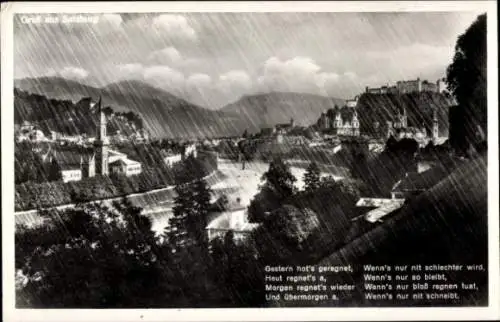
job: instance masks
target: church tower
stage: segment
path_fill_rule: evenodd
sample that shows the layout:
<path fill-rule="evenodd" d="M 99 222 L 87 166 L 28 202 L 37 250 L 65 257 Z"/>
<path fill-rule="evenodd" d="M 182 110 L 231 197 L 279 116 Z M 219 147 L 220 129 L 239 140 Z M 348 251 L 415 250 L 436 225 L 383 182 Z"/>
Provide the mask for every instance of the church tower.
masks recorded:
<path fill-rule="evenodd" d="M 407 118 L 406 108 L 404 106 L 403 108 L 403 114 L 401 120 L 401 124 L 403 128 L 407 128 L 408 127 Z"/>
<path fill-rule="evenodd" d="M 432 140 L 435 142 L 439 136 L 439 129 L 437 113 L 436 109 L 434 109 L 433 112 L 433 117 L 432 134 Z"/>
<path fill-rule="evenodd" d="M 355 128 L 359 128 L 359 120 L 358 115 L 356 110 L 354 110 L 352 118 L 352 126 Z"/>
<path fill-rule="evenodd" d="M 101 175 L 109 175 L 108 159 L 109 139 L 108 141 L 106 130 L 106 116 L 102 108 L 101 97 L 96 105 L 97 105 L 97 110 L 99 114 L 99 125 L 98 125 L 96 138 L 94 142 L 95 152 L 95 170 L 96 174 Z"/>
<path fill-rule="evenodd" d="M 340 112 L 338 111 L 336 114 L 334 122 L 334 128 L 342 128 L 343 124 L 342 125 L 342 120 Z"/>
<path fill-rule="evenodd" d="M 360 132 L 360 126 L 358 116 L 356 109 L 355 108 L 353 113 L 352 120 L 352 124 L 353 130 L 352 135 L 355 136 L 359 136 Z"/>

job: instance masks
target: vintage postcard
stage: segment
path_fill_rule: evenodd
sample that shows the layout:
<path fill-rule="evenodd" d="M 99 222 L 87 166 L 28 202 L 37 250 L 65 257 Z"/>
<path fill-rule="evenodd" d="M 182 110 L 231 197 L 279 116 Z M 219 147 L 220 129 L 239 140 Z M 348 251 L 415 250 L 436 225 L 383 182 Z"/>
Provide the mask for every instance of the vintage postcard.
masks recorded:
<path fill-rule="evenodd" d="M 22 3 L 2 3 L 2 199 L 4 310 L 7 321 L 328 320 L 377 319 L 491 319 L 499 317 L 498 117 L 497 14 L 495 1 L 351 2 L 310 2 Z"/>

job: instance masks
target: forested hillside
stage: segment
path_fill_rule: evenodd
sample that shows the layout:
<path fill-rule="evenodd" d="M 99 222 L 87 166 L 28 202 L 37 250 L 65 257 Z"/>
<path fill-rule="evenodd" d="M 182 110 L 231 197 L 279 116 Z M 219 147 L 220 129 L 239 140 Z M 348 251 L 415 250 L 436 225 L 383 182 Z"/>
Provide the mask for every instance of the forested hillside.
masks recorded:
<path fill-rule="evenodd" d="M 62 100 L 50 99 L 45 96 L 36 94 L 32 94 L 16 89 L 14 90 L 14 120 L 15 124 L 20 124 L 26 121 L 36 123 L 47 136 L 53 131 L 69 135 L 84 134 L 91 136 L 95 135 L 99 118 L 99 116 L 92 107 L 91 102 L 91 98 L 84 98 L 74 104 L 71 100 Z M 143 127 L 143 121 L 140 116 L 132 112 L 115 112 L 113 107 L 105 106 L 105 113 L 109 116 L 108 129 L 108 133 L 113 134 L 119 131 L 125 135 L 130 135 Z"/>

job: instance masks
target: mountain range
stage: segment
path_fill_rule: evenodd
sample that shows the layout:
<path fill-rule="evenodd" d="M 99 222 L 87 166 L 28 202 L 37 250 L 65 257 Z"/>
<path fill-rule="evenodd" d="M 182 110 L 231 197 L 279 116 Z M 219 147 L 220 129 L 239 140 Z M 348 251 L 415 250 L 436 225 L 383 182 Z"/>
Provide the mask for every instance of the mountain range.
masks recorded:
<path fill-rule="evenodd" d="M 280 123 L 288 123 L 292 118 L 297 125 L 308 126 L 316 123 L 323 112 L 333 109 L 336 105 L 340 107 L 345 106 L 345 100 L 341 99 L 310 94 L 286 92 L 274 92 L 243 96 L 238 100 L 217 110 L 211 110 L 197 105 L 171 94 L 166 91 L 137 80 L 122 81 L 99 88 L 90 86 L 60 77 L 41 77 L 15 80 L 15 88 L 26 92 L 45 96 L 50 99 L 77 101 L 89 97 L 95 101 L 101 96 L 104 106 L 109 106 L 116 112 L 134 112 L 141 118 L 145 129 L 154 137 L 178 138 L 191 139 L 203 137 L 217 137 L 241 135 L 245 130 L 249 133 L 254 133 L 265 127 L 271 127 Z M 395 115 L 396 111 L 407 110 L 409 123 L 413 126 L 424 127 L 429 131 L 432 126 L 433 110 L 438 111 L 440 135 L 447 136 L 448 128 L 448 107 L 455 104 L 451 97 L 438 93 L 412 93 L 399 95 L 376 95 L 364 94 L 359 97 L 357 108 L 363 133 L 370 132 L 375 121 L 381 124 Z"/>
<path fill-rule="evenodd" d="M 276 92 L 247 96 L 218 110 L 210 110 L 189 102 L 160 89 L 137 80 L 122 81 L 99 88 L 82 84 L 78 82 L 59 77 L 21 78 L 15 81 L 15 87 L 26 92 L 45 96 L 51 99 L 78 101 L 83 98 L 90 97 L 95 101 L 100 96 L 104 105 L 112 107 L 114 111 L 121 112 L 131 111 L 138 114 L 142 118 L 145 128 L 155 137 L 184 138 L 196 138 L 210 136 L 224 136 L 241 135 L 245 129 L 250 133 L 257 132 L 263 127 L 273 126 L 278 123 L 289 122 L 292 117 L 298 125 L 309 125 L 315 122 L 319 114 L 336 104 L 341 105 L 345 100 L 309 94 L 297 93 Z"/>

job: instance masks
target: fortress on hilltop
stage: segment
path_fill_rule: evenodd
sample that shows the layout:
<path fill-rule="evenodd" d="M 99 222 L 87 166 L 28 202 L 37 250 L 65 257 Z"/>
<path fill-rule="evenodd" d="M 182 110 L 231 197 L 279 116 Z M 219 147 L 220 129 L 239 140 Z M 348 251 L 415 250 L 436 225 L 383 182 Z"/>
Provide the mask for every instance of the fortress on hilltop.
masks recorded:
<path fill-rule="evenodd" d="M 444 78 L 438 79 L 436 83 L 433 83 L 426 80 L 421 80 L 419 77 L 415 80 L 405 80 L 397 81 L 395 85 L 392 86 L 386 85 L 376 88 L 371 88 L 367 86 L 365 92 L 369 94 L 400 94 L 426 92 L 432 92 L 441 93 L 446 91 L 447 86 Z"/>

